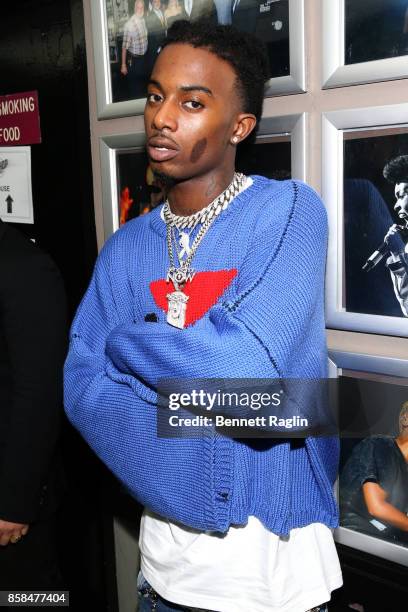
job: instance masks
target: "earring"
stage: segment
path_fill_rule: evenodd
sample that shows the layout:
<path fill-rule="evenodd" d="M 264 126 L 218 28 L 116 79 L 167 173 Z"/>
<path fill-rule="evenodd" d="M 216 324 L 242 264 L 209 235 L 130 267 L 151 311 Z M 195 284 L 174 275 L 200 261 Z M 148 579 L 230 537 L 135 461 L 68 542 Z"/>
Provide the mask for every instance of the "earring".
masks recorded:
<path fill-rule="evenodd" d="M 235 144 L 237 143 L 239 139 L 237 138 L 239 137 L 235 136 L 232 138 L 232 142 Z"/>

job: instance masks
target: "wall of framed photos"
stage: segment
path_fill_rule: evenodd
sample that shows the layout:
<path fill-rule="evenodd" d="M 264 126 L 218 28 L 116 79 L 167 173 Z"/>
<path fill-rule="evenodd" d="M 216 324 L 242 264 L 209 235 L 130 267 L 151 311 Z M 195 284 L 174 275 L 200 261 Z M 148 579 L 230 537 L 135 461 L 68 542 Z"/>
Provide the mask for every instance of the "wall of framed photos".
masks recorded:
<path fill-rule="evenodd" d="M 265 33 L 265 22 L 258 24 L 256 32 L 265 38 L 272 56 L 281 58 L 281 66 L 275 66 L 269 82 L 255 160 L 259 172 L 277 178 L 295 177 L 306 181 L 321 194 L 328 211 L 330 232 L 327 271 L 326 313 L 328 345 L 341 377 L 343 368 L 389 375 L 396 362 L 400 368 L 398 376 L 408 378 L 408 302 L 404 305 L 397 299 L 390 275 L 383 261 L 372 272 L 362 273 L 363 263 L 381 243 L 389 225 L 399 222 L 394 209 L 394 187 L 383 176 L 384 165 L 400 155 L 408 155 L 408 4 L 399 0 L 265 0 L 258 11 L 269 14 L 269 30 Z M 148 176 L 143 149 L 143 98 L 134 99 L 126 91 L 125 82 L 118 73 L 120 29 L 124 30 L 127 17 L 125 0 L 84 0 L 87 52 L 96 226 L 99 248 L 123 220 L 149 209 L 156 197 Z M 138 195 L 133 205 L 123 189 L 125 184 Z M 117 558 L 122 574 L 129 570 L 129 563 Z M 354 354 L 359 357 L 359 365 L 349 366 Z M 342 532 L 342 542 L 348 543 L 346 532 Z"/>
<path fill-rule="evenodd" d="M 298 38 L 300 29 L 304 30 L 291 57 L 291 69 L 295 74 L 290 85 L 278 79 L 274 92 L 273 81 L 264 104 L 264 122 L 276 121 L 269 134 L 278 136 L 279 124 L 291 116 L 303 117 L 304 127 L 303 136 L 304 158 L 299 162 L 299 147 L 295 146 L 297 159 L 295 163 L 304 170 L 294 170 L 291 174 L 305 180 L 323 195 L 327 174 L 328 159 L 332 157 L 332 151 L 324 150 L 324 125 L 336 111 L 347 111 L 365 116 L 376 107 L 385 108 L 385 115 L 377 125 L 392 126 L 404 122 L 403 113 L 407 100 L 408 74 L 405 57 L 400 56 L 367 62 L 365 64 L 354 61 L 363 58 L 356 53 L 354 59 L 350 51 L 350 36 L 343 41 L 339 32 L 345 21 L 344 8 L 345 0 L 309 0 L 302 2 L 290 0 L 289 5 L 291 22 Z M 95 204 L 98 245 L 102 245 L 106 235 L 106 188 L 113 199 L 114 187 L 111 177 L 107 180 L 104 152 L 107 140 L 114 138 L 116 145 L 109 150 L 112 159 L 116 150 L 142 144 L 143 130 L 142 105 L 140 100 L 134 101 L 133 109 L 110 110 L 106 115 L 106 107 L 115 107 L 101 91 L 101 61 L 95 61 L 96 53 L 101 51 L 101 43 L 95 30 L 95 20 L 101 17 L 101 7 L 108 4 L 110 0 L 83 0 L 87 38 L 87 49 Z M 395 321 L 387 331 L 374 320 L 368 328 L 328 321 L 328 342 L 331 349 L 359 351 L 363 345 L 365 353 L 404 358 L 408 353 L 408 332 L 402 332 Z M 357 129 L 352 119 L 347 126 L 347 117 L 341 128 Z M 401 53 L 402 43 L 398 40 L 391 52 Z M 304 44 L 304 66 L 298 59 Z M 349 63 L 342 65 L 341 51 Z M 262 136 L 268 136 L 266 128 Z M 131 112 L 131 116 L 121 116 Z"/>

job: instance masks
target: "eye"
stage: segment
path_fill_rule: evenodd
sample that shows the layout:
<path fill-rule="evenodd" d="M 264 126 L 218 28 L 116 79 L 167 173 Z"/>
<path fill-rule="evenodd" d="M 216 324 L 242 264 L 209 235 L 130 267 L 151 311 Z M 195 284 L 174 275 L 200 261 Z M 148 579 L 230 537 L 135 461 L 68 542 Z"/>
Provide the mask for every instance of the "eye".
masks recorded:
<path fill-rule="evenodd" d="M 162 97 L 160 94 L 156 93 L 148 93 L 147 96 L 147 101 L 150 103 L 156 103 L 161 101 Z"/>
<path fill-rule="evenodd" d="M 199 109 L 204 107 L 205 106 L 201 103 L 195 100 L 190 100 L 185 102 L 184 103 L 184 104 L 188 109 L 193 110 L 199 110 Z"/>

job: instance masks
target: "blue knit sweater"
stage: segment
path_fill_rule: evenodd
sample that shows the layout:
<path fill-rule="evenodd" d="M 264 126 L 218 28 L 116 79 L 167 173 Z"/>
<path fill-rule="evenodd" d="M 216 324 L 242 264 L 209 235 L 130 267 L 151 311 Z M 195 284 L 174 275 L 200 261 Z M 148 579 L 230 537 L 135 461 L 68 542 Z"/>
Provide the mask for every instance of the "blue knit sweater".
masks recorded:
<path fill-rule="evenodd" d="M 195 323 L 181 330 L 166 324 L 166 315 L 153 299 L 150 282 L 165 278 L 169 265 L 164 224 L 159 209 L 129 222 L 107 241 L 98 258 L 92 280 L 73 322 L 65 371 L 65 404 L 68 417 L 96 453 L 142 504 L 164 517 L 198 529 L 225 532 L 231 524 L 246 524 L 249 515 L 255 515 L 274 533 L 287 535 L 290 529 L 319 521 L 333 528 L 338 524 L 337 506 L 332 492 L 338 465 L 338 439 L 310 437 L 302 441 L 270 440 L 242 441 L 228 438 L 210 430 L 202 438 L 158 438 L 156 432 L 156 385 L 159 378 L 228 378 L 325 377 L 327 364 L 324 316 L 324 276 L 327 230 L 326 212 L 315 191 L 299 181 L 276 182 L 254 175 L 252 185 L 241 193 L 214 222 L 198 249 L 193 262 L 196 271 L 237 270 L 237 274 L 214 306 Z M 158 323 L 144 322 L 146 313 L 157 313 Z"/>

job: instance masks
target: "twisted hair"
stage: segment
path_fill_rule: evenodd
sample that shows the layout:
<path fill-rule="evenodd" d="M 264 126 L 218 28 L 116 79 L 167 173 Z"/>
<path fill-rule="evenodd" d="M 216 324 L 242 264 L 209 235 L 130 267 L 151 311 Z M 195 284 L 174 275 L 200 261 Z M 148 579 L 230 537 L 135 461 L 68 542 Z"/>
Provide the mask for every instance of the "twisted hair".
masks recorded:
<path fill-rule="evenodd" d="M 236 75 L 237 90 L 243 107 L 243 111 L 255 115 L 258 124 L 262 115 L 265 84 L 269 77 L 269 63 L 265 44 L 251 34 L 239 31 L 235 27 L 227 25 L 214 25 L 208 18 L 191 22 L 184 20 L 175 21 L 169 29 L 162 48 L 174 43 L 190 45 L 196 48 L 204 48 L 230 64 Z M 251 137 L 255 138 L 255 129 Z"/>

